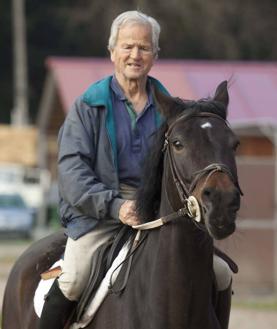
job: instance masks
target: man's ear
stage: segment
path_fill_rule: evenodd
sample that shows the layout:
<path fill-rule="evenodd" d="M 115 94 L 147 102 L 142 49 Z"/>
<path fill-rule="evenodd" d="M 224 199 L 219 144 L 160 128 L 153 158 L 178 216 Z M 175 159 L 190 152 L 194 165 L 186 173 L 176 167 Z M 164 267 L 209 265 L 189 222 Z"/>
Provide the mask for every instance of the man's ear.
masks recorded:
<path fill-rule="evenodd" d="M 219 102 L 222 103 L 227 109 L 227 107 L 229 103 L 228 85 L 228 84 L 229 83 L 225 80 L 226 81 L 221 82 L 218 86 L 215 93 L 214 100 Z"/>
<path fill-rule="evenodd" d="M 115 54 L 114 49 L 109 49 L 110 54 L 110 58 L 113 63 L 114 63 L 115 59 Z"/>

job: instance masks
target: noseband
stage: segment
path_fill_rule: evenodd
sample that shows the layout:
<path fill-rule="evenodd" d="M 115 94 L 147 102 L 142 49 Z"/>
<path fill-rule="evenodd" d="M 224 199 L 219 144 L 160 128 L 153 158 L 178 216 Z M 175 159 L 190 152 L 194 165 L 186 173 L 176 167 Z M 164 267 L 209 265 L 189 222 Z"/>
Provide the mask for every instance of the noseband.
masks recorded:
<path fill-rule="evenodd" d="M 197 117 L 212 117 L 220 120 L 230 129 L 228 122 L 218 115 L 213 113 L 204 112 L 200 113 L 189 115 L 184 113 L 177 117 L 175 121 L 171 123 L 165 135 L 164 145 L 162 151 L 168 155 L 169 164 L 173 179 L 177 189 L 180 200 L 184 207 L 169 215 L 147 223 L 134 226 L 132 227 L 139 230 L 146 230 L 158 227 L 167 223 L 177 218 L 187 215 L 199 222 L 201 221 L 201 216 L 200 207 L 198 201 L 192 194 L 197 184 L 201 178 L 206 177 L 204 185 L 205 185 L 212 175 L 217 172 L 222 172 L 227 174 L 238 189 L 241 195 L 243 195 L 237 180 L 233 175 L 230 169 L 226 165 L 218 163 L 211 163 L 201 170 L 194 172 L 192 176 L 193 178 L 188 186 L 181 177 L 181 176 L 173 156 L 172 145 L 170 138 L 174 126 L 182 120 L 188 120 Z"/>

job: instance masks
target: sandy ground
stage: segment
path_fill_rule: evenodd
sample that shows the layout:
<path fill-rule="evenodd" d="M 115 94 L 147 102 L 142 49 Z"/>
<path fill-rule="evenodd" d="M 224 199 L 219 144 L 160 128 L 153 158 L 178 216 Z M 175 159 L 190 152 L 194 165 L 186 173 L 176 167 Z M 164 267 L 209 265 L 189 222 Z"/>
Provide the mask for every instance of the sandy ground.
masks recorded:
<path fill-rule="evenodd" d="M 232 307 L 230 323 L 229 329 L 277 329 L 277 310 L 273 311 L 247 308 L 234 306 Z M 25 242 L 0 241 L 0 306 L 2 309 L 2 302 L 5 285 L 7 278 L 13 263 L 16 258 L 28 247 L 29 243 Z"/>
<path fill-rule="evenodd" d="M 231 316 L 229 329 L 277 329 L 277 311 L 258 310 L 241 308 L 233 307 L 231 312 Z"/>

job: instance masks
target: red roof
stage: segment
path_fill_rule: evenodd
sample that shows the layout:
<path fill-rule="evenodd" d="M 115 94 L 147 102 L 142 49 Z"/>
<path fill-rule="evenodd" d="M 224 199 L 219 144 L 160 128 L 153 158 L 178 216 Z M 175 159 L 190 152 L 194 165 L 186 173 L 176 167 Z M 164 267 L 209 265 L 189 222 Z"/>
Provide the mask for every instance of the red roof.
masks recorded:
<path fill-rule="evenodd" d="M 229 120 L 234 126 L 255 125 L 277 125 L 277 63 L 255 62 L 200 61 L 178 60 L 163 60 L 159 59 L 154 65 L 150 74 L 161 81 L 166 87 L 172 95 L 187 99 L 196 99 L 212 95 L 217 85 L 224 80 L 231 80 L 229 91 L 230 97 L 229 116 Z M 50 57 L 47 61 L 47 67 L 52 70 L 65 111 L 68 111 L 74 100 L 85 91 L 90 84 L 104 77 L 113 73 L 113 65 L 109 59 L 91 58 L 66 58 Z"/>

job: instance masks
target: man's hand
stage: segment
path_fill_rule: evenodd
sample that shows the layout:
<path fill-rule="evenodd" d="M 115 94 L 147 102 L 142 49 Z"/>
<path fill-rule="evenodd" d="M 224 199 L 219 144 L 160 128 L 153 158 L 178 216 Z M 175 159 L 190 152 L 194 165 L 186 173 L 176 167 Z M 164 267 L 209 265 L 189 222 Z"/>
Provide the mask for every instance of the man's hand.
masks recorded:
<path fill-rule="evenodd" d="M 122 205 L 120 208 L 119 213 L 119 218 L 122 223 L 130 226 L 137 225 L 141 224 L 139 220 L 135 211 L 135 201 L 130 200 L 126 200 Z"/>

